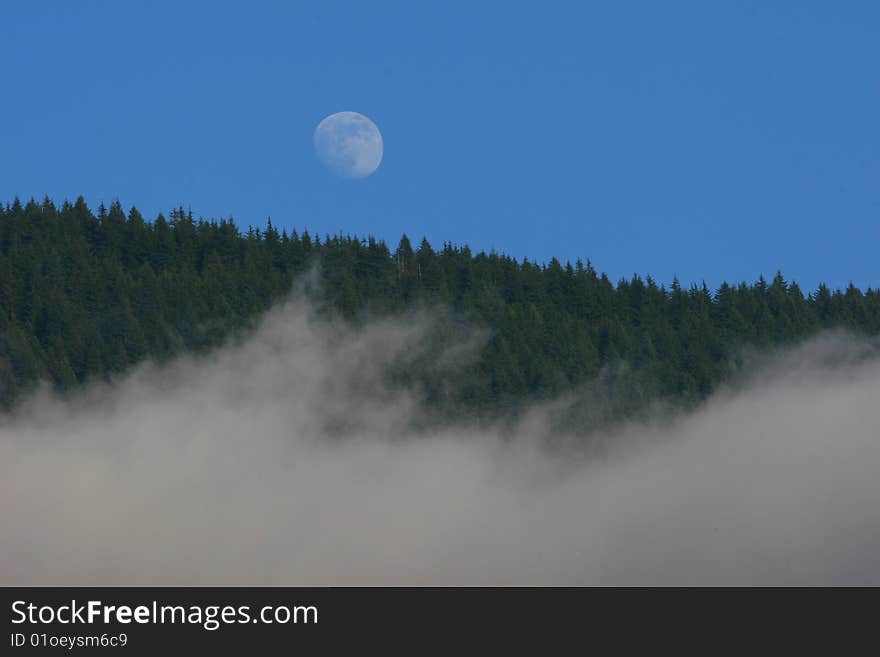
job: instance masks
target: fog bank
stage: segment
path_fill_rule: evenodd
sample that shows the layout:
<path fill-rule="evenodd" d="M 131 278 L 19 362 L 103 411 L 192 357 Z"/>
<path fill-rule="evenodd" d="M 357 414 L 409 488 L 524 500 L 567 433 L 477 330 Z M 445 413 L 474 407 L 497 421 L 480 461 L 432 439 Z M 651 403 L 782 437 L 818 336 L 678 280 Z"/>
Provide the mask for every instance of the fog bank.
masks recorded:
<path fill-rule="evenodd" d="M 356 331 L 314 320 L 305 306 L 294 302 L 272 311 L 258 331 L 244 342 L 199 359 L 183 358 L 163 368 L 144 366 L 110 386 L 93 386 L 69 401 L 39 394 L 0 422 L 0 585 L 211 585 L 734 584 L 880 584 L 880 362 L 875 345 L 842 335 L 826 336 L 761 363 L 748 383 L 717 394 L 697 411 L 674 420 L 622 425 L 608 431 L 601 442 L 620 447 L 602 460 L 582 458 L 573 438 L 551 449 L 545 446 L 545 413 L 537 408 L 513 428 L 449 427 L 415 435 L 410 423 L 420 410 L 417 399 L 384 388 L 381 375 L 388 362 L 419 344 L 426 320 L 374 324 Z"/>

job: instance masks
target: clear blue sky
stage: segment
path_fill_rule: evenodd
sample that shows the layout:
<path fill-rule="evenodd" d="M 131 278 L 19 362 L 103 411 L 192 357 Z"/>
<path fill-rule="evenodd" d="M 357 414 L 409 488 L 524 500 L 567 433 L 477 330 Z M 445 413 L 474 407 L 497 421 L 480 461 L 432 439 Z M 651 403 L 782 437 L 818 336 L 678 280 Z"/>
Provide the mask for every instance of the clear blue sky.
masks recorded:
<path fill-rule="evenodd" d="M 749 280 L 781 270 L 810 289 L 822 279 L 834 286 L 880 287 L 880 2 L 623 2 L 601 2 L 236 2 L 8 2 L 0 7 L 0 200 L 47 195 L 57 201 L 83 194 L 92 206 L 118 198 L 127 207 L 135 205 L 150 218 L 181 203 L 203 217 L 234 216 L 241 225 L 263 225 L 268 215 L 279 226 L 377 235 L 395 245 L 402 231 L 439 245 L 446 240 L 538 260 L 588 258 L 613 277 L 650 273 L 661 282 Z M 385 157 L 377 174 L 362 180 L 336 179 L 316 160 L 311 133 L 324 115 L 343 110 L 363 112 L 379 125 L 385 140 Z"/>

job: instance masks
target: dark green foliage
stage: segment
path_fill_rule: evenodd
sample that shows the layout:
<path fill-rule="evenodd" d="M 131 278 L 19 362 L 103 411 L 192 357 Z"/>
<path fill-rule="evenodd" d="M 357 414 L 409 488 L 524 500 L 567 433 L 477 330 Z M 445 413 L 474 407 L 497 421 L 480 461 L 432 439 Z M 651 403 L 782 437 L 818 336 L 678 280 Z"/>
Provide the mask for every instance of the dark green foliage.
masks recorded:
<path fill-rule="evenodd" d="M 868 334 L 880 334 L 880 295 L 876 289 L 833 291 L 824 286 L 808 296 L 780 274 L 753 284 L 723 285 L 713 294 L 706 286 L 683 289 L 676 280 L 669 289 L 637 276 L 614 284 L 587 263 L 542 265 L 446 244 L 437 251 L 423 238 L 416 248 L 405 235 L 394 250 L 372 238 L 279 233 L 272 223 L 242 233 L 232 220 L 204 221 L 181 208 L 148 224 L 134 207 L 127 214 L 117 201 L 93 214 L 82 198 L 59 209 L 47 200 L 0 207 L 0 407 L 8 408 L 43 378 L 62 391 L 91 380 L 106 378 L 148 358 L 164 360 L 183 350 L 205 351 L 252 324 L 260 314 L 291 291 L 294 281 L 314 265 L 320 279 L 315 299 L 318 306 L 356 323 L 370 316 L 402 313 L 416 307 L 445 306 L 458 321 L 488 329 L 481 351 L 465 368 L 438 371 L 425 361 L 395 379 L 404 385 L 417 385 L 433 408 L 477 415 L 516 408 L 526 401 L 548 399 L 579 387 L 594 388 L 604 380 L 602 394 L 612 400 L 608 412 L 626 414 L 656 399 L 697 402 L 737 369 L 736 356 L 743 345 L 767 347 L 797 342 L 825 328 L 840 327 Z M 437 331 L 451 341 L 461 334 L 452 324 Z"/>

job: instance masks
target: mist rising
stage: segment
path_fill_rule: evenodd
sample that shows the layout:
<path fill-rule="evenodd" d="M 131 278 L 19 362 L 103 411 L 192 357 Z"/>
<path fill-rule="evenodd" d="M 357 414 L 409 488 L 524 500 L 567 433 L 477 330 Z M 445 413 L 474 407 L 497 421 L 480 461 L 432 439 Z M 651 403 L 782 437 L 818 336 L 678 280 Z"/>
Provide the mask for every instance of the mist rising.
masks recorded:
<path fill-rule="evenodd" d="M 92 386 L 68 401 L 38 394 L 0 422 L 0 585 L 105 585 L 626 584 L 880 584 L 880 361 L 874 346 L 843 335 L 826 336 L 766 360 L 747 384 L 719 393 L 689 416 L 617 426 L 601 438 L 614 449 L 602 459 L 585 458 L 575 437 L 547 446 L 546 411 L 537 408 L 512 427 L 449 426 L 422 432 L 412 428 L 421 411 L 418 399 L 383 386 L 385 366 L 404 351 L 418 346 L 426 321 L 375 323 L 357 331 L 314 319 L 305 305 L 292 303 L 272 311 L 251 338 L 202 358 L 182 358 L 163 368 L 144 366 L 111 385 Z"/>

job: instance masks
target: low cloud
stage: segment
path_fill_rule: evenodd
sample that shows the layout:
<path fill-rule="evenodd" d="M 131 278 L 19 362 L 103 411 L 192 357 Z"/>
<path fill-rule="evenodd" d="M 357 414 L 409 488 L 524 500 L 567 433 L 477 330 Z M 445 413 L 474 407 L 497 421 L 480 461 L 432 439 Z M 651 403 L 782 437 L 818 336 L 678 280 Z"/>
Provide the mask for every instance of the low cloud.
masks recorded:
<path fill-rule="evenodd" d="M 548 440 L 549 410 L 536 408 L 514 424 L 413 429 L 421 411 L 419 400 L 383 385 L 387 364 L 419 347 L 428 320 L 375 323 L 357 330 L 315 319 L 303 304 L 290 303 L 271 312 L 258 330 L 245 341 L 201 358 L 183 358 L 165 367 L 145 366 L 111 385 L 93 386 L 70 400 L 39 394 L 0 422 L 0 585 L 210 585 L 739 584 L 880 584 L 880 365 L 876 345 L 843 335 L 829 335 L 755 365 L 750 379 L 720 392 L 694 412 L 681 416 L 615 426 L 594 439 L 613 448 L 586 457 L 578 437 Z"/>

